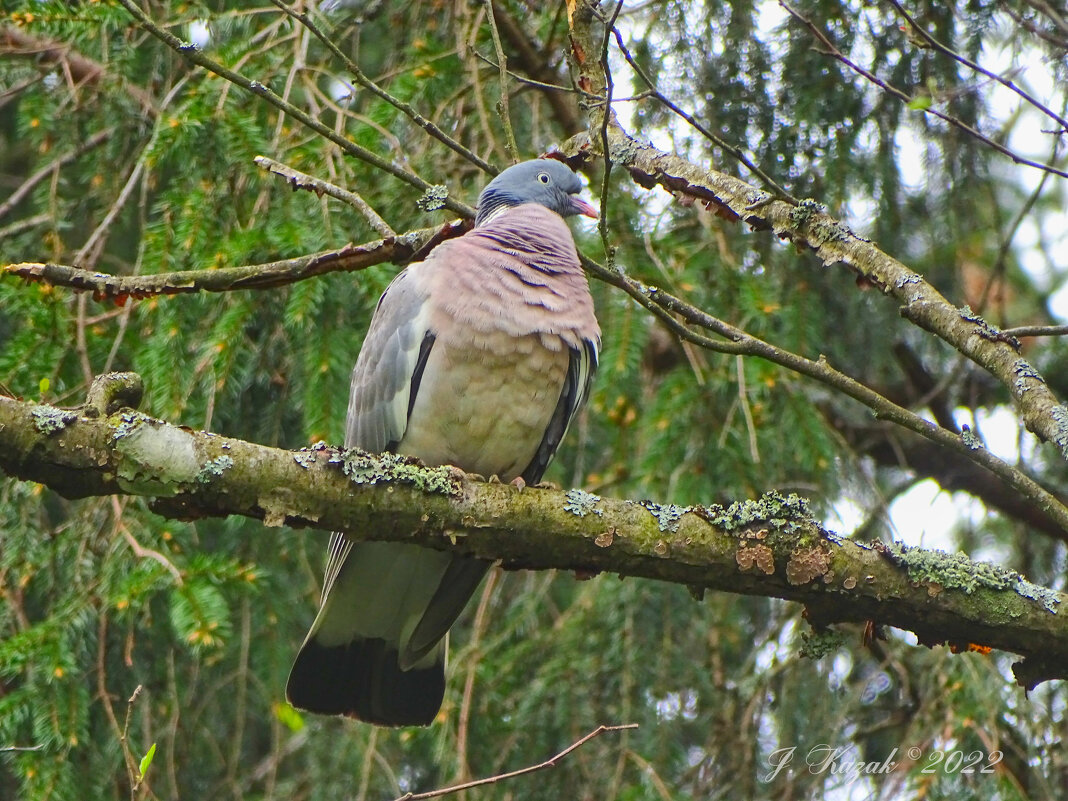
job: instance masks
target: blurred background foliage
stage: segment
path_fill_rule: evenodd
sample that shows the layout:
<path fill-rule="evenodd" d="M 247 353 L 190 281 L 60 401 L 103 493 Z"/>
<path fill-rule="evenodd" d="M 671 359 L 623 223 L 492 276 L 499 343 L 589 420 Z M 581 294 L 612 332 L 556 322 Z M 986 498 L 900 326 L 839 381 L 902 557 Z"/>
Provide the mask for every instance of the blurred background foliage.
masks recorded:
<path fill-rule="evenodd" d="M 140 500 L 105 498 L 68 502 L 33 484 L 0 482 L 0 799 L 119 799 L 131 796 L 121 736 L 136 760 L 155 742 L 158 750 L 138 798 L 387 798 L 539 762 L 600 724 L 640 722 L 640 729 L 597 738 L 551 771 L 470 791 L 469 798 L 675 799 L 848 797 L 1062 799 L 1068 784 L 1064 687 L 1044 685 L 1027 697 L 1010 683 L 1007 659 L 916 648 L 896 635 L 865 646 L 857 630 L 835 654 L 801 658 L 801 610 L 779 602 L 711 594 L 697 602 L 682 588 L 629 579 L 495 573 L 454 632 L 449 687 L 439 721 L 429 729 L 393 731 L 298 715 L 284 704 L 283 681 L 318 598 L 325 534 L 270 530 L 247 520 L 180 522 L 155 517 Z M 1000 326 L 1053 322 L 1064 277 L 1065 179 L 1025 168 L 921 110 L 927 102 L 995 139 L 1066 167 L 1050 122 L 992 92 L 995 84 L 923 43 L 888 2 L 798 0 L 795 7 L 851 58 L 916 99 L 911 109 L 820 51 L 808 30 L 770 1 L 652 0 L 625 5 L 617 21 L 630 53 L 663 93 L 799 197 L 814 197 L 962 305 L 969 304 Z M 413 189 L 355 160 L 235 86 L 187 63 L 137 27 L 117 3 L 6 0 L 0 20 L 0 262 L 53 261 L 123 275 L 261 263 L 378 238 L 364 218 L 335 200 L 295 192 L 251 163 L 260 153 L 356 191 L 399 232 L 444 222 L 447 214 L 420 212 Z M 605 341 L 594 396 L 547 478 L 608 495 L 684 503 L 738 500 L 774 488 L 798 492 L 866 537 L 917 538 L 887 514 L 896 496 L 923 479 L 973 499 L 944 540 L 1063 588 L 1066 549 L 1026 508 L 1008 509 L 1005 489 L 925 443 L 882 424 L 847 399 L 775 366 L 685 348 L 623 295 L 594 285 Z M 128 368 L 144 376 L 148 414 L 283 448 L 342 439 L 349 373 L 375 302 L 398 268 L 383 266 L 266 291 L 155 298 L 112 307 L 65 289 L 0 280 L 0 390 L 65 406 L 79 403 L 93 374 Z M 606 218 L 617 265 L 783 348 L 817 356 L 946 426 L 1004 416 L 1005 389 L 901 318 L 876 292 L 860 292 L 848 274 L 612 171 Z M 358 143 L 473 203 L 487 176 L 422 131 L 390 103 L 353 88 L 323 46 L 268 2 L 144 2 L 140 5 L 170 31 L 272 89 Z M 315 16 L 364 73 L 498 167 L 508 165 L 492 31 L 485 2 L 343 0 Z M 923 27 L 962 55 L 990 63 L 1064 113 L 1068 27 L 1047 3 L 958 0 L 910 4 Z M 500 0 L 491 7 L 510 71 L 510 120 L 522 158 L 535 156 L 583 129 L 584 113 L 569 86 L 565 3 Z M 623 125 L 695 161 L 757 181 L 730 156 L 651 98 L 613 47 L 611 61 Z M 1005 754 L 990 773 L 926 772 L 903 756 L 909 748 Z M 842 763 L 896 757 L 896 772 L 872 779 L 804 769 L 803 756 L 820 743 L 843 749 Z M 1020 463 L 1055 491 L 1065 492 L 1065 465 L 1021 436 Z M 1065 394 L 1064 345 L 1051 338 L 1025 340 L 1026 353 Z M 796 746 L 797 767 L 771 776 L 775 750 Z M 605 255 L 593 225 L 576 232 L 590 256 Z M 601 174 L 595 164 L 589 194 L 600 196 Z"/>

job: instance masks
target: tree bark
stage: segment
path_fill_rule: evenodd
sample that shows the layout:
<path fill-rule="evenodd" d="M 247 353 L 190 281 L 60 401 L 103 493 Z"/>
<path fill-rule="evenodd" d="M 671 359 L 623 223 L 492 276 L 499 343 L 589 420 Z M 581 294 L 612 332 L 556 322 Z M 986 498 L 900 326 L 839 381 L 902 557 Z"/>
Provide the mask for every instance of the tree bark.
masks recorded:
<path fill-rule="evenodd" d="M 1064 595 L 1030 583 L 1013 571 L 943 553 L 878 543 L 864 544 L 835 536 L 813 518 L 804 499 L 774 493 L 729 505 L 680 507 L 644 501 L 606 499 L 578 490 L 522 489 L 476 479 L 450 467 L 424 467 L 410 459 L 390 454 L 372 455 L 322 444 L 293 452 L 176 426 L 127 408 L 140 402 L 140 378 L 124 372 L 97 378 L 84 405 L 68 410 L 0 396 L 0 470 L 17 479 L 37 481 L 70 498 L 116 494 L 148 497 L 157 514 L 181 519 L 243 515 L 276 526 L 341 531 L 355 539 L 404 541 L 501 561 L 506 568 L 563 569 L 659 579 L 689 586 L 698 594 L 708 589 L 786 599 L 807 604 L 809 620 L 822 632 L 832 623 L 870 621 L 913 631 L 925 645 L 990 646 L 1025 656 L 1012 667 L 1018 681 L 1029 688 L 1046 679 L 1068 677 L 1068 618 Z"/>

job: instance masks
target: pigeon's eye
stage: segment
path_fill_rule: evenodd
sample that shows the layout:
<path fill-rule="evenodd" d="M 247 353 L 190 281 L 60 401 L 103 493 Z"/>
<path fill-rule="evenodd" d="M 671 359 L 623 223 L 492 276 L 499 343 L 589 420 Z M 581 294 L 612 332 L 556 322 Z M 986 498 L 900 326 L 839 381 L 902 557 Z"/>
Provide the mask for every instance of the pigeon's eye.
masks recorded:
<path fill-rule="evenodd" d="M 544 184 L 549 184 L 551 179 L 548 173 L 542 172 L 537 175 L 538 181 Z"/>

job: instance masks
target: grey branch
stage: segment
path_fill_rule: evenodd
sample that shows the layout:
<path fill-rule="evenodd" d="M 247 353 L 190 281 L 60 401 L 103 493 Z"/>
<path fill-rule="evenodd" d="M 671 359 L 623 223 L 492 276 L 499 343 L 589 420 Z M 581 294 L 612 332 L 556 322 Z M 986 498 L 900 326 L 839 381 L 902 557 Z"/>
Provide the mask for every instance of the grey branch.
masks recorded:
<path fill-rule="evenodd" d="M 688 507 L 602 498 L 576 489 L 566 492 L 477 481 L 453 468 L 426 468 L 404 457 L 341 450 L 321 444 L 293 452 L 172 425 L 130 409 L 115 409 L 121 401 L 136 402 L 139 379 L 134 374 L 114 374 L 96 379 L 105 385 L 80 407 L 66 410 L 0 396 L 0 471 L 23 480 L 40 482 L 69 498 L 120 494 L 150 497 L 153 510 L 165 516 L 185 519 L 236 514 L 261 520 L 268 525 L 344 532 L 353 538 L 401 541 L 502 561 L 506 568 L 563 569 L 659 579 L 685 585 L 699 593 L 709 589 L 799 601 L 821 629 L 833 623 L 871 621 L 914 631 L 922 644 L 984 645 L 1023 655 L 1013 669 L 1020 684 L 1030 687 L 1050 678 L 1068 678 L 1068 596 L 1029 583 L 1013 571 L 937 552 L 856 542 L 835 536 L 812 517 L 803 499 L 770 493 L 757 500 L 732 504 Z"/>

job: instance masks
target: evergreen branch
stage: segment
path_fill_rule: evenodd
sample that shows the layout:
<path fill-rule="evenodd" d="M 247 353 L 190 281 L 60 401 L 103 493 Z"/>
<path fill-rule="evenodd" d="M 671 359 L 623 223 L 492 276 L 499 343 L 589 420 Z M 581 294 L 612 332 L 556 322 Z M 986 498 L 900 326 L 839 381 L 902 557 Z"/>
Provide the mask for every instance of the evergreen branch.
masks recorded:
<path fill-rule="evenodd" d="M 292 452 L 169 424 L 120 406 L 137 402 L 139 377 L 126 373 L 98 377 L 84 406 L 68 410 L 0 397 L 0 470 L 15 478 L 42 483 L 69 498 L 119 494 L 153 497 L 152 509 L 165 516 L 184 519 L 238 515 L 261 520 L 267 525 L 341 531 L 356 539 L 401 541 L 503 562 L 505 568 L 558 569 L 616 573 L 683 584 L 699 592 L 709 589 L 799 601 L 820 630 L 833 623 L 872 621 L 916 632 L 922 644 L 981 644 L 1024 656 L 1013 668 L 1018 682 L 1029 688 L 1051 678 L 1068 678 L 1068 596 L 1027 582 L 1015 572 L 942 553 L 878 543 L 867 545 L 834 536 L 812 517 L 804 500 L 771 492 L 759 499 L 722 506 L 679 507 L 644 501 L 605 499 L 576 490 L 566 492 L 479 481 L 451 467 L 425 468 L 405 457 L 340 450 L 321 444 Z"/>
<path fill-rule="evenodd" d="M 912 31 L 920 37 L 927 45 L 970 69 L 987 77 L 1011 90 L 1028 103 L 1056 122 L 1060 127 L 1058 134 L 1068 132 L 1068 120 L 1058 114 L 1027 92 L 1018 87 L 1014 82 L 983 67 L 979 64 L 942 43 L 920 25 L 912 15 L 896 0 L 887 0 L 908 23 Z"/>
<path fill-rule="evenodd" d="M 735 147 L 717 135 L 661 92 L 652 79 L 633 57 L 623 40 L 621 33 L 613 26 L 611 30 L 617 42 L 617 46 L 624 58 L 635 73 L 648 87 L 648 94 L 685 121 L 703 136 L 744 166 L 761 180 L 769 189 L 788 201 L 795 203 L 800 202 L 788 192 L 769 175 L 765 172 L 740 149 Z"/>
<path fill-rule="evenodd" d="M 261 82 L 250 79 L 210 58 L 192 43 L 182 41 L 153 22 L 133 0 L 117 0 L 143 28 L 185 59 L 219 76 L 250 93 L 262 98 L 271 105 L 336 145 L 345 153 L 397 178 L 424 193 L 437 192 L 439 188 L 368 149 L 357 144 L 284 99 Z M 473 217 L 475 209 L 446 195 L 440 202 L 441 206 L 465 217 Z"/>
<path fill-rule="evenodd" d="M 321 179 L 312 176 L 264 156 L 256 156 L 254 162 L 259 166 L 286 179 L 292 188 L 311 191 L 320 197 L 325 194 L 342 201 L 361 213 L 373 229 L 384 237 L 396 237 L 396 233 L 372 207 L 358 194 Z"/>
<path fill-rule="evenodd" d="M 391 95 L 365 74 L 356 63 L 342 52 L 335 42 L 328 37 L 310 18 L 306 12 L 300 12 L 278 0 L 272 0 L 273 4 L 304 27 L 323 43 L 326 47 L 345 67 L 357 83 L 402 112 L 427 133 L 492 176 L 498 175 L 499 170 L 450 136 L 434 123 L 420 114 L 412 105 Z"/>
<path fill-rule="evenodd" d="M 0 275 L 12 275 L 28 281 L 92 292 L 95 300 L 112 299 L 122 304 L 129 298 L 143 298 L 151 296 L 274 288 L 331 272 L 355 272 L 385 262 L 403 263 L 415 258 L 429 246 L 441 240 L 455 237 L 467 230 L 468 223 L 458 221 L 439 227 L 422 229 L 358 245 L 347 245 L 339 249 L 257 265 L 173 272 L 132 276 L 118 276 L 52 263 L 19 263 L 0 266 Z"/>
<path fill-rule="evenodd" d="M 86 153 L 107 141 L 115 132 L 115 128 L 109 128 L 98 132 L 89 137 L 77 147 L 52 161 L 27 178 L 21 185 L 16 188 L 4 202 L 0 203 L 0 218 L 4 217 L 42 181 L 63 167 L 79 158 Z"/>
<path fill-rule="evenodd" d="M 47 67 L 60 65 L 74 84 L 98 85 L 107 73 L 106 66 L 77 51 L 68 43 L 41 37 L 15 26 L 0 26 L 0 48 L 11 48 L 0 55 L 12 54 L 32 57 L 40 65 Z M 123 92 L 138 101 L 146 116 L 155 116 L 155 102 L 152 94 L 140 86 L 122 81 Z"/>
<path fill-rule="evenodd" d="M 397 798 L 396 801 L 421 801 L 507 780 L 556 766 L 558 762 L 591 740 L 604 733 L 638 728 L 638 724 L 625 724 L 621 725 L 601 725 L 584 736 L 554 756 L 540 763 L 502 774 L 462 783 L 448 787 L 420 793 L 407 793 Z"/>
<path fill-rule="evenodd" d="M 887 93 L 906 104 L 911 104 L 914 98 L 853 61 L 836 47 L 819 27 L 783 0 L 779 0 L 779 5 L 793 17 L 807 27 L 823 49 L 819 51 L 837 60 Z M 1050 164 L 1045 164 L 1019 155 L 1004 145 L 987 136 L 974 127 L 956 117 L 932 107 L 922 108 L 923 113 L 930 114 L 961 130 L 978 141 L 1011 159 L 1015 163 L 1025 165 L 1062 177 L 1068 178 L 1068 172 L 1057 168 Z"/>

